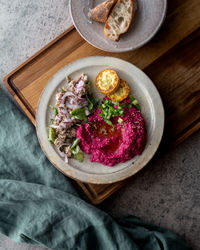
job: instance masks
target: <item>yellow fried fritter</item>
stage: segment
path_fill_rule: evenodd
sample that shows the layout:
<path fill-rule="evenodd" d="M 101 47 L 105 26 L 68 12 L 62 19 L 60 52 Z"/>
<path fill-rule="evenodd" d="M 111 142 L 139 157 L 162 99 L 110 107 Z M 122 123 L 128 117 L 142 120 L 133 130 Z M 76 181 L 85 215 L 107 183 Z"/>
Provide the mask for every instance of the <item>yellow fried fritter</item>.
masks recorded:
<path fill-rule="evenodd" d="M 107 95 L 113 93 L 119 86 L 120 81 L 119 77 L 115 71 L 111 69 L 105 69 L 98 74 L 96 78 L 96 82 L 95 82 L 97 87 L 100 91 L 102 93 Z"/>
<path fill-rule="evenodd" d="M 121 102 L 123 100 L 127 98 L 130 92 L 130 90 L 129 86 L 125 80 L 121 79 L 120 80 L 120 84 L 118 88 L 114 93 L 110 94 L 107 95 L 109 99 L 111 99 L 113 101 Z"/>

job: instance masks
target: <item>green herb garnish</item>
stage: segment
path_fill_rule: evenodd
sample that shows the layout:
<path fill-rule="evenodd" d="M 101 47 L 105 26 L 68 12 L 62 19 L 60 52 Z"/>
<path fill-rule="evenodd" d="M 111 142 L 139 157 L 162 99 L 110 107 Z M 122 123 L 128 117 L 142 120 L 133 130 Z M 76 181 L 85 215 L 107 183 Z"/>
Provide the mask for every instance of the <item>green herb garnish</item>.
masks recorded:
<path fill-rule="evenodd" d="M 75 139 L 71 147 L 71 149 L 75 148 L 79 143 L 80 142 L 80 138 L 76 138 L 78 139 Z"/>
<path fill-rule="evenodd" d="M 50 107 L 53 111 L 54 109 L 55 115 L 56 117 L 58 114 L 58 108 L 55 106 L 50 105 Z"/>
<path fill-rule="evenodd" d="M 52 118 L 50 118 L 50 123 L 53 124 L 54 123 L 54 119 Z"/>
<path fill-rule="evenodd" d="M 110 125 L 111 126 L 113 126 L 113 124 L 110 120 L 106 120 L 106 123 Z"/>
<path fill-rule="evenodd" d="M 76 159 L 81 162 L 83 162 L 84 158 L 84 154 L 82 150 L 80 148 L 78 144 L 74 150 L 72 150 L 72 154 L 73 153 L 75 159 Z"/>
<path fill-rule="evenodd" d="M 82 108 L 77 108 L 79 109 L 75 109 L 71 111 L 70 116 L 75 118 L 79 120 L 87 121 L 87 116 L 86 118 L 85 110 Z"/>
<path fill-rule="evenodd" d="M 59 90 L 63 93 L 65 93 L 67 91 L 63 88 L 62 88 Z"/>
<path fill-rule="evenodd" d="M 77 138 L 73 143 L 71 147 L 71 151 L 75 159 L 76 159 L 81 162 L 83 162 L 84 158 L 84 154 L 82 150 L 81 150 L 79 145 L 78 145 L 80 141 L 80 138 Z"/>
<path fill-rule="evenodd" d="M 49 141 L 53 143 L 54 143 L 54 142 L 56 138 L 56 134 L 55 130 L 51 127 L 48 127 L 48 141 Z"/>
<path fill-rule="evenodd" d="M 97 101 L 92 93 L 86 92 L 86 99 L 87 99 L 89 103 L 88 108 L 89 111 L 91 111 L 95 105 L 96 105 L 98 101 Z"/>
<path fill-rule="evenodd" d="M 104 101 L 99 107 L 100 110 L 101 108 L 101 113 L 99 114 L 103 119 L 104 121 L 110 125 L 112 125 L 112 122 L 109 120 L 113 117 L 118 116 L 124 116 L 124 109 L 122 108 L 126 107 L 130 109 L 133 105 L 139 110 L 140 110 L 140 107 L 138 101 L 132 96 L 130 96 L 131 103 L 123 102 L 125 103 L 113 102 L 110 100 L 104 100 Z M 122 123 L 123 121 L 123 119 L 119 118 L 118 121 L 118 123 Z M 117 107 L 117 108 L 115 107 L 116 105 Z"/>
<path fill-rule="evenodd" d="M 140 106 L 137 100 L 131 95 L 130 94 L 131 103 L 139 110 L 140 110 Z"/>
<path fill-rule="evenodd" d="M 123 108 L 124 107 L 126 107 L 130 109 L 132 106 L 133 105 L 126 102 L 122 104 L 119 105 Z"/>
<path fill-rule="evenodd" d="M 123 108 L 121 104 L 118 102 L 113 102 L 110 100 L 105 100 L 101 106 L 99 107 L 101 110 L 101 111 L 100 115 L 107 124 L 112 125 L 113 125 L 111 121 L 109 120 L 113 117 L 118 116 L 123 116 L 124 114 Z M 113 107 L 116 105 L 118 107 L 117 109 Z"/>
<path fill-rule="evenodd" d="M 88 85 L 88 89 L 90 89 L 92 84 L 89 80 L 87 83 Z"/>
<path fill-rule="evenodd" d="M 118 118 L 118 122 L 119 124 L 123 123 L 123 119 L 122 118 Z"/>

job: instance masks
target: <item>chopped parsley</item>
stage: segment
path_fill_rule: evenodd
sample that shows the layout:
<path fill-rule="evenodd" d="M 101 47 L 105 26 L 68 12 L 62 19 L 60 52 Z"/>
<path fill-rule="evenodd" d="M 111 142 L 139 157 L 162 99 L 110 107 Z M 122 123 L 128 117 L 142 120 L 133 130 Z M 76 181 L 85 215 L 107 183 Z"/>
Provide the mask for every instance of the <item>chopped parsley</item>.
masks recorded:
<path fill-rule="evenodd" d="M 50 107 L 53 111 L 54 109 L 55 115 L 56 117 L 58 114 L 58 108 L 55 106 L 50 105 Z"/>
<path fill-rule="evenodd" d="M 79 109 L 75 109 L 71 111 L 70 116 L 75 118 L 79 120 L 86 121 L 87 121 L 87 118 L 85 113 L 85 109 L 81 108 L 77 108 Z"/>
<path fill-rule="evenodd" d="M 62 88 L 59 90 L 63 93 L 65 93 L 67 91 L 63 88 Z"/>

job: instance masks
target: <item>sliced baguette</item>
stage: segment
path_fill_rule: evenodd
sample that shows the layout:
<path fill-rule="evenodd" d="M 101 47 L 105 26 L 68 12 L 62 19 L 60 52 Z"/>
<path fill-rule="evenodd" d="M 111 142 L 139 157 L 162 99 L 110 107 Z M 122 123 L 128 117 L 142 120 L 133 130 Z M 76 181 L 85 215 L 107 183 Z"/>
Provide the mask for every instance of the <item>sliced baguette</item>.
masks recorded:
<path fill-rule="evenodd" d="M 114 4 L 115 4 L 116 0 L 108 0 L 98 5 L 94 8 L 89 11 L 88 13 L 88 17 L 92 20 L 100 22 L 105 23 L 107 19 L 111 9 Z"/>
<path fill-rule="evenodd" d="M 117 41 L 119 40 L 121 34 L 126 33 L 131 23 L 133 17 L 137 8 L 137 1 L 135 0 L 117 0 L 117 1 L 112 10 L 105 24 L 104 31 L 105 36 L 112 40 Z"/>

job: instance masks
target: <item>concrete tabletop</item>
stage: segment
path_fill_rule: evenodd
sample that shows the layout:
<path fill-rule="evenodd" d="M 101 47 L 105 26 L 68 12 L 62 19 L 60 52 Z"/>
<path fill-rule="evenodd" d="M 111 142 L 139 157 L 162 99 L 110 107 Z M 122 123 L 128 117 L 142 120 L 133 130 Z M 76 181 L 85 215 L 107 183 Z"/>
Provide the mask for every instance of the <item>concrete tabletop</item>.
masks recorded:
<path fill-rule="evenodd" d="M 131 182 L 99 206 L 103 210 L 117 217 L 133 214 L 132 215 L 138 216 L 147 221 L 172 230 L 181 236 L 196 250 L 200 250 L 200 149 L 200 131 L 192 136 L 176 148 L 164 153 L 157 155 L 146 168 L 136 175 Z M 37 0 L 0 0 L 0 78 L 1 78 L 46 44 L 68 28 L 72 23 L 69 15 L 68 6 L 68 0 L 45 0 L 41 1 Z M 6 237 L 0 234 L 0 250 L 43 250 L 47 248 L 24 244 L 16 244 Z"/>

